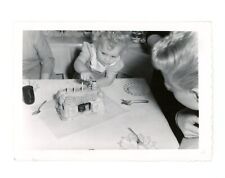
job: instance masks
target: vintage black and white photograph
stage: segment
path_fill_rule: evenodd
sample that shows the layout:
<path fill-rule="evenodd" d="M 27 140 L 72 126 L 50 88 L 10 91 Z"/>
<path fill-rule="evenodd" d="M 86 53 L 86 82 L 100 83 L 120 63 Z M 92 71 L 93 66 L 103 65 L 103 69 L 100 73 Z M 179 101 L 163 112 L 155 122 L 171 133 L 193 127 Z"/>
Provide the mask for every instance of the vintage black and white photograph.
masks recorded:
<path fill-rule="evenodd" d="M 22 30 L 22 46 L 21 50 L 22 80 L 22 125 L 21 138 L 17 139 L 17 144 L 22 145 L 25 150 L 84 150 L 90 152 L 105 150 L 141 151 L 146 150 L 156 151 L 161 150 L 198 150 L 200 137 L 199 100 L 201 100 L 199 92 L 199 32 L 192 30 L 161 30 L 157 31 L 145 30 L 141 31 L 133 30 L 40 30 Z"/>
<path fill-rule="evenodd" d="M 6 1 L 2 3 L 1 18 L 1 122 L 1 153 L 0 158 L 2 166 L 0 177 L 20 177 L 27 178 L 64 177 L 113 178 L 122 177 L 126 178 L 153 177 L 166 178 L 170 177 L 195 178 L 224 177 L 224 159 L 225 154 L 224 133 L 225 129 L 224 110 L 225 91 L 224 78 L 224 36 L 225 26 L 223 13 L 224 7 L 222 1 L 153 1 L 149 0 L 133 1 L 70 1 L 55 2 L 51 1 L 23 1 Z"/>

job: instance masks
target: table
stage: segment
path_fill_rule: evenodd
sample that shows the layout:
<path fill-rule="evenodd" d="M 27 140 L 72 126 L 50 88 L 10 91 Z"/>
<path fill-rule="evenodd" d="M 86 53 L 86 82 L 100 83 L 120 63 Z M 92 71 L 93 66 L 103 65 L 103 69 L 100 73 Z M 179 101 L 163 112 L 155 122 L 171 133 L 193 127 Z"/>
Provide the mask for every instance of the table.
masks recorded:
<path fill-rule="evenodd" d="M 60 89 L 68 87 L 75 87 L 79 85 L 76 80 L 29 80 L 31 81 L 23 80 L 23 86 L 29 83 L 34 86 L 35 99 L 35 103 L 31 105 L 22 104 L 23 115 L 18 142 L 21 146 L 30 149 L 140 149 L 175 149 L 179 148 L 179 145 L 167 122 L 167 121 L 155 101 L 147 84 L 144 79 L 133 78 L 131 79 L 116 79 L 111 86 L 102 88 L 104 93 L 110 100 L 125 112 L 105 121 L 92 126 L 59 138 L 52 132 L 43 120 L 43 114 L 34 115 L 33 117 L 31 113 L 45 100 L 51 101 L 53 99 L 53 95 Z M 145 139 L 148 144 L 146 147 L 136 147 L 133 142 L 128 143 L 130 138 L 131 132 L 128 128 L 130 128 L 141 137 Z M 128 85 L 129 83 L 136 84 L 141 87 L 142 91 L 144 91 L 142 96 L 134 96 L 125 92 L 124 87 Z M 121 99 L 148 99 L 150 103 L 135 104 L 128 106 L 121 104 Z M 47 104 L 43 106 L 41 113 L 45 113 L 45 107 L 49 106 Z M 53 119 L 59 120 L 59 116 Z"/>

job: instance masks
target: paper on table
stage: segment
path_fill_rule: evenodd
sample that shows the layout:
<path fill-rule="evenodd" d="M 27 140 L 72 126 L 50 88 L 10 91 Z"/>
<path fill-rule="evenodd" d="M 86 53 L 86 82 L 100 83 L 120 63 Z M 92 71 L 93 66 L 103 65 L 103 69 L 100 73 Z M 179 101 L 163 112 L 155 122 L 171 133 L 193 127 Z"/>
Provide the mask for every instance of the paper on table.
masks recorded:
<path fill-rule="evenodd" d="M 148 83 L 144 83 L 143 80 L 139 80 L 137 79 L 135 80 L 131 81 L 133 80 L 126 81 L 128 82 L 124 84 L 123 88 L 125 92 L 131 95 L 135 96 L 139 96 L 148 95 L 150 92 L 149 88 L 147 84 Z"/>
<path fill-rule="evenodd" d="M 126 111 L 122 108 L 116 103 L 109 98 L 105 96 L 104 101 L 105 106 L 105 110 L 104 114 L 98 114 L 94 113 L 86 114 L 82 114 L 72 120 L 68 121 L 62 121 L 57 113 L 56 109 L 55 108 L 55 101 L 53 100 L 49 102 L 51 102 L 48 108 L 43 109 L 39 116 L 56 137 L 63 137 L 83 130 L 104 122 L 115 117 L 124 113 Z"/>
<path fill-rule="evenodd" d="M 152 140 L 151 136 L 145 136 L 139 133 L 140 134 L 135 133 L 132 129 L 128 128 L 131 132 L 128 136 L 122 136 L 120 141 L 118 143 L 121 149 L 157 149 L 157 142 Z"/>

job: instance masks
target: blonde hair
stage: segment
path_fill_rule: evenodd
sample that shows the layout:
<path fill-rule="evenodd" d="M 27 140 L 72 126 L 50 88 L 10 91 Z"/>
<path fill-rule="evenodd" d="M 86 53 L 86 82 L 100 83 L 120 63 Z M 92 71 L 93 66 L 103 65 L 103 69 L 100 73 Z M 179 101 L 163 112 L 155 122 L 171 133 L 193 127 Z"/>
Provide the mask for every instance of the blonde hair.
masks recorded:
<path fill-rule="evenodd" d="M 197 34 L 194 32 L 172 32 L 170 35 L 157 42 L 153 47 L 152 56 L 153 65 L 158 69 L 162 71 L 166 82 L 168 82 L 173 88 L 186 90 L 190 90 L 194 88 L 198 88 L 198 51 Z"/>
<path fill-rule="evenodd" d="M 130 36 L 131 32 L 127 31 L 96 31 L 92 32 L 92 40 L 95 45 L 99 45 L 105 43 L 103 42 L 107 42 L 109 49 L 112 49 L 119 45 L 120 47 L 121 45 L 121 50 L 125 48 L 129 42 L 130 40 Z"/>

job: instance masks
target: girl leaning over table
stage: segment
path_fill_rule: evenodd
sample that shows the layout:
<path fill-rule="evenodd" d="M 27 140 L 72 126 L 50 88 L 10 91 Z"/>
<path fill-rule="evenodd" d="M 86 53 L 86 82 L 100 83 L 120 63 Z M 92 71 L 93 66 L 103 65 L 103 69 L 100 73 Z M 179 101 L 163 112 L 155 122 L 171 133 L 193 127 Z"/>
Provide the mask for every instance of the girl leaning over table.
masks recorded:
<path fill-rule="evenodd" d="M 102 87 L 111 85 L 116 77 L 119 71 L 124 67 L 124 63 L 121 59 L 121 54 L 125 49 L 130 39 L 130 32 L 112 31 L 101 31 L 97 32 L 93 32 L 93 43 L 84 42 L 83 45 L 82 50 L 80 54 L 76 60 L 74 64 L 74 68 L 76 72 L 80 74 L 80 78 L 85 81 L 95 80 L 98 86 Z"/>

